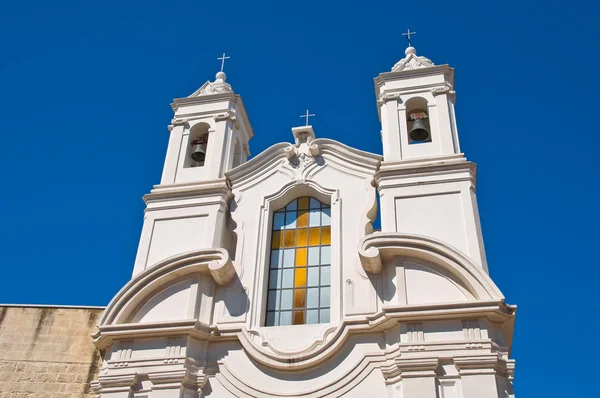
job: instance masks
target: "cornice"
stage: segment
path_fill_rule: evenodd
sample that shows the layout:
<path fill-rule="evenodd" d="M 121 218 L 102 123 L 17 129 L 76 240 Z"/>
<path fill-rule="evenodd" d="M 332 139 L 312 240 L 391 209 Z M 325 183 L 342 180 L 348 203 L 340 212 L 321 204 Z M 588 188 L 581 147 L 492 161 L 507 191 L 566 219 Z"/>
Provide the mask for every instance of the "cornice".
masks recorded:
<path fill-rule="evenodd" d="M 320 158 L 331 161 L 332 166 L 348 168 L 354 173 L 373 175 L 377 170 L 382 159 L 382 156 L 359 150 L 330 139 L 320 138 L 311 141 L 308 145 L 308 153 L 302 153 L 299 149 L 300 145 L 296 145 L 288 143 L 279 143 L 270 147 L 247 162 L 225 173 L 231 186 L 241 186 L 250 181 L 260 180 L 268 177 L 274 169 L 288 163 L 294 168 L 302 166 L 307 166 L 310 161 Z"/>
<path fill-rule="evenodd" d="M 514 377 L 515 361 L 508 359 L 502 357 L 501 353 L 486 353 L 484 354 L 465 356 L 459 356 L 454 357 L 454 362 L 461 376 L 466 375 L 489 374 L 494 374 L 498 373 L 502 376 L 511 378 Z"/>
<path fill-rule="evenodd" d="M 424 158 L 391 162 L 387 162 L 383 161 L 378 171 L 374 174 L 374 179 L 377 185 L 383 187 L 393 187 L 434 184 L 451 182 L 468 181 L 472 182 L 472 189 L 476 190 L 476 180 L 477 164 L 466 160 L 462 154 L 442 157 Z M 426 180 L 414 181 L 415 177 L 422 178 L 429 178 Z M 461 176 L 460 172 L 467 173 Z"/>
<path fill-rule="evenodd" d="M 181 98 L 175 98 L 171 104 L 173 111 L 176 112 L 180 107 L 196 105 L 219 102 L 224 101 L 238 102 L 241 97 L 239 95 L 232 92 L 224 93 L 214 94 L 206 96 L 201 96 Z"/>
<path fill-rule="evenodd" d="M 284 150 L 292 144 L 286 143 L 277 143 L 266 149 L 262 152 L 234 169 L 225 172 L 225 175 L 229 182 L 230 186 L 242 184 L 247 180 L 253 180 L 258 178 L 271 168 L 273 164 L 277 164 L 282 160 L 287 158 Z"/>
<path fill-rule="evenodd" d="M 376 85 L 380 86 L 390 81 L 412 79 L 416 77 L 420 77 L 436 75 L 440 75 L 440 74 L 448 76 L 453 80 L 454 68 L 452 68 L 446 64 L 441 65 L 422 68 L 405 70 L 393 72 L 384 72 L 379 74 L 374 80 Z"/>
<path fill-rule="evenodd" d="M 271 368 L 282 370 L 300 370 L 316 366 L 334 355 L 343 347 L 350 335 L 367 333 L 395 327 L 398 323 L 419 320 L 461 319 L 465 317 L 489 317 L 497 319 L 507 319 L 514 315 L 507 314 L 507 307 L 502 300 L 483 300 L 468 302 L 439 304 L 390 306 L 372 315 L 359 318 L 345 319 L 333 331 L 328 333 L 327 340 L 318 346 L 304 352 L 286 353 L 277 353 L 266 349 L 267 345 L 256 343 L 255 335 L 261 336 L 260 331 L 243 329 L 229 332 L 220 328 L 219 336 L 226 336 L 230 333 L 236 335 L 248 355 L 258 362 Z M 438 346 L 425 346 L 425 352 L 434 351 Z"/>
<path fill-rule="evenodd" d="M 228 186 L 226 179 L 221 179 L 204 181 L 200 181 L 189 183 L 179 183 L 159 185 L 155 185 L 149 194 L 144 195 L 143 199 L 146 204 L 158 201 L 189 198 L 194 197 L 200 197 L 221 196 L 226 203 L 232 198 L 231 191 Z"/>
<path fill-rule="evenodd" d="M 277 353 L 270 350 L 266 344 L 260 343 L 261 330 L 248 330 L 244 325 L 206 325 L 192 319 L 172 322 L 158 322 L 143 324 L 130 324 L 100 325 L 99 330 L 94 337 L 94 342 L 101 350 L 118 340 L 129 340 L 143 338 L 186 336 L 196 339 L 215 342 L 230 341 L 238 341 L 252 359 L 270 368 L 282 370 L 301 370 L 315 366 L 330 358 L 343 348 L 348 338 L 353 334 L 379 333 L 384 329 L 392 328 L 401 323 L 428 320 L 462 319 L 466 317 L 476 317 L 491 318 L 501 322 L 514 318 L 511 307 L 506 305 L 503 300 L 482 300 L 477 301 L 454 303 L 386 306 L 379 312 L 359 318 L 345 319 L 330 332 L 328 338 L 323 343 L 304 352 L 286 353 Z M 467 350 L 466 345 L 468 341 L 438 341 L 422 344 L 423 348 L 419 353 L 426 356 L 430 353 L 439 351 L 441 346 L 448 346 L 448 351 Z M 412 343 L 401 343 L 398 352 L 404 352 L 408 355 L 408 349 Z"/>

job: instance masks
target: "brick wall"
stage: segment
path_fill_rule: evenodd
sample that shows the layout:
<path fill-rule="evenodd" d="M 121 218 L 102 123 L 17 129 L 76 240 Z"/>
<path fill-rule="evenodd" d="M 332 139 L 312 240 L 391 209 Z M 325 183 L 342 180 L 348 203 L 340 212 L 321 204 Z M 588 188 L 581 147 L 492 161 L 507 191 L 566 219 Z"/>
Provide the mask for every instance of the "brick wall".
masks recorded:
<path fill-rule="evenodd" d="M 103 310 L 95 308 L 77 308 L 0 306 L 0 398 L 70 398 L 91 397 L 89 382 L 95 379 L 101 364 L 101 356 L 92 343 L 91 335 Z"/>

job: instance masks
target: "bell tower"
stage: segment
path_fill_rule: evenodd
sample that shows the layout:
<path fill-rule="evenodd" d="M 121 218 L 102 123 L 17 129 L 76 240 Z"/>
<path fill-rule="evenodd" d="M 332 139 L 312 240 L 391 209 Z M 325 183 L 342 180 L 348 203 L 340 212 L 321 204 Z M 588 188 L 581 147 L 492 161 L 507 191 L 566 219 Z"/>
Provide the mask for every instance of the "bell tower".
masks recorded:
<path fill-rule="evenodd" d="M 169 127 L 171 131 L 161 184 L 182 183 L 223 178 L 223 173 L 246 161 L 250 154 L 248 144 L 253 134 L 241 97 L 233 92 L 231 85 L 226 82 L 226 74 L 222 70 L 216 74 L 215 82 L 207 82 L 189 97 L 175 99 L 171 105 L 175 113 L 172 123 Z"/>
<path fill-rule="evenodd" d="M 383 156 L 390 161 L 450 155 L 460 153 L 454 113 L 454 70 L 447 65 L 436 65 L 424 56 L 417 56 L 415 47 L 409 46 L 405 51 L 405 57 L 396 63 L 389 72 L 380 74 L 375 80 L 375 87 L 379 108 L 379 117 L 382 124 Z"/>
<path fill-rule="evenodd" d="M 147 206 L 133 274 L 134 276 L 162 260 L 174 255 L 200 249 L 220 248 L 231 249 L 232 258 L 235 244 L 228 215 L 228 209 L 231 196 L 224 173 L 244 163 L 250 155 L 248 143 L 254 134 L 241 98 L 226 81 L 226 74 L 221 70 L 216 75 L 215 82 L 208 81 L 188 97 L 175 99 L 171 105 L 175 115 L 169 128 L 170 136 L 161 181 L 143 198 Z"/>
<path fill-rule="evenodd" d="M 381 73 L 375 80 L 375 85 L 381 129 L 384 159 L 376 176 L 381 202 L 382 231 L 416 234 L 432 237 L 458 249 L 469 256 L 486 271 L 487 267 L 475 194 L 476 182 L 476 165 L 467 161 L 460 151 L 455 116 L 454 69 L 446 65 L 436 65 L 429 59 L 418 54 L 410 42 L 404 57 L 393 66 L 390 72 Z"/>

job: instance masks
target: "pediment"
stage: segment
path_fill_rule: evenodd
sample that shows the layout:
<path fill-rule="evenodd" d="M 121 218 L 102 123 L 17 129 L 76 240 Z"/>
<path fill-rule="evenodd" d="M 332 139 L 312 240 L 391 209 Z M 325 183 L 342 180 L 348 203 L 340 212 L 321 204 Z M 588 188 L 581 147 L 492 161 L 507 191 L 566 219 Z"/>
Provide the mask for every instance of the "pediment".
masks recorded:
<path fill-rule="evenodd" d="M 231 85 L 225 82 L 221 82 L 221 83 L 206 81 L 200 88 L 187 97 L 190 98 L 204 96 L 216 94 L 231 93 L 233 92 Z"/>
<path fill-rule="evenodd" d="M 322 138 L 313 140 L 308 143 L 295 144 L 285 143 L 279 143 L 272 146 L 245 163 L 225 173 L 232 186 L 242 186 L 250 182 L 254 185 L 262 180 L 266 179 L 278 170 L 288 175 L 293 180 L 299 183 L 303 183 L 323 167 L 331 167 L 351 177 L 370 178 L 377 170 L 382 160 L 382 156 L 359 150 L 345 145 L 337 141 Z"/>
<path fill-rule="evenodd" d="M 418 56 L 414 47 L 408 47 L 405 52 L 405 57 L 399 61 L 392 67 L 391 71 L 395 72 L 431 67 L 435 66 L 433 62 L 429 59 L 423 56 Z"/>

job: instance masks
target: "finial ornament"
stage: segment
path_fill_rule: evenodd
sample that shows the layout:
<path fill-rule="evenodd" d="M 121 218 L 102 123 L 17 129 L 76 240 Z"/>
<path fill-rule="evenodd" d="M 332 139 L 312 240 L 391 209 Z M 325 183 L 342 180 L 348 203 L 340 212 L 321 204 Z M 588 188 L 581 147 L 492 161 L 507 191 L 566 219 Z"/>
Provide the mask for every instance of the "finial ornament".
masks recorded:
<path fill-rule="evenodd" d="M 317 116 L 314 114 L 309 114 L 309 110 L 306 110 L 306 114 L 302 115 L 300 115 L 300 117 L 305 118 L 305 125 L 308 126 L 309 124 L 309 117 Z"/>
<path fill-rule="evenodd" d="M 402 35 L 407 37 L 409 47 L 412 47 L 411 40 L 411 35 L 413 35 L 417 33 L 418 32 L 411 32 L 409 28 L 408 31 L 406 33 L 402 33 Z"/>
<path fill-rule="evenodd" d="M 217 60 L 222 60 L 221 67 L 220 71 L 223 72 L 224 68 L 224 64 L 226 59 L 230 59 L 231 58 L 224 53 L 223 52 L 222 56 L 217 58 Z"/>

